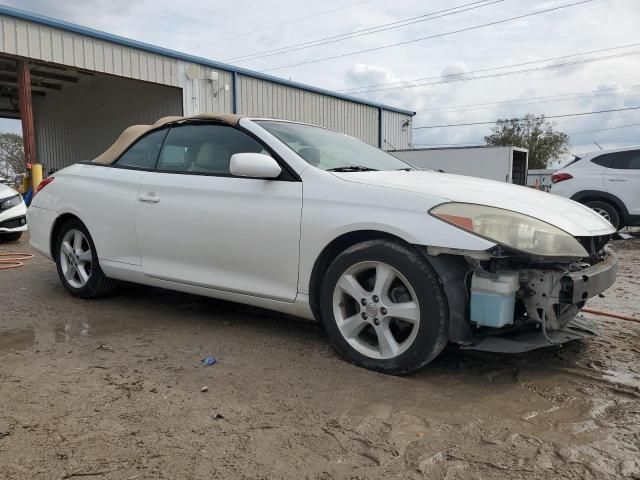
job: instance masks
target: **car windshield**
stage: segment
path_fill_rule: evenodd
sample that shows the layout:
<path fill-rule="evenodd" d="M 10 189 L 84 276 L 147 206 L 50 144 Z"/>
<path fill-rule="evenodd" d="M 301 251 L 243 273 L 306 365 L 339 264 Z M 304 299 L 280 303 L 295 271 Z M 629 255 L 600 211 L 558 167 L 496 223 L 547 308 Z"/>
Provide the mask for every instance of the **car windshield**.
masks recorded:
<path fill-rule="evenodd" d="M 350 172 L 370 171 L 413 170 L 411 166 L 397 158 L 383 151 L 349 136 L 330 130 L 319 127 L 295 123 L 269 120 L 259 120 L 255 122 L 268 131 L 294 151 L 311 165 L 327 171 Z"/>

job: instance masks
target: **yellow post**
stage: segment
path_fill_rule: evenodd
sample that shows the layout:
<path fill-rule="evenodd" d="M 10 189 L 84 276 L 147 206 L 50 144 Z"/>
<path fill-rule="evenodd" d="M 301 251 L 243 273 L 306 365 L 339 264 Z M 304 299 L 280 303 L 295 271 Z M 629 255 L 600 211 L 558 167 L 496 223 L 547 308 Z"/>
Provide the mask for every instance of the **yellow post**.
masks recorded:
<path fill-rule="evenodd" d="M 23 176 L 22 180 L 19 193 L 24 194 L 29 190 L 31 183 L 31 179 L 30 175 L 27 173 Z"/>
<path fill-rule="evenodd" d="M 35 193 L 38 186 L 43 179 L 43 168 L 42 164 L 38 163 L 33 163 L 31 167 L 31 176 L 33 192 Z"/>

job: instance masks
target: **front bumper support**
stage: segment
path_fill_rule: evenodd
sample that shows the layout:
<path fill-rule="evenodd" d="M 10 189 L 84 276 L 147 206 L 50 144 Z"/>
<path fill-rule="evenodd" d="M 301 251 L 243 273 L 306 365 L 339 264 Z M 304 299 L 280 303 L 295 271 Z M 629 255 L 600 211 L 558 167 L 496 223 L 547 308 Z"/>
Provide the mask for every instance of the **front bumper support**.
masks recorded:
<path fill-rule="evenodd" d="M 613 251 L 607 249 L 607 256 L 600 262 L 585 269 L 567 273 L 561 278 L 560 303 L 575 304 L 586 301 L 587 299 L 599 294 L 612 286 L 615 281 L 617 274 L 617 257 Z"/>
<path fill-rule="evenodd" d="M 615 281 L 617 273 L 617 257 L 613 251 L 606 249 L 604 259 L 592 266 L 571 272 L 567 271 L 529 269 L 520 272 L 522 289 L 532 293 L 523 298 L 530 319 L 535 321 L 527 329 L 512 333 L 494 334 L 474 337 L 471 343 L 461 348 L 491 352 L 518 353 L 598 335 L 598 331 L 592 321 L 575 316 L 586 300 L 608 289 Z M 542 326 L 546 324 L 546 336 Z"/>
<path fill-rule="evenodd" d="M 599 262 L 587 267 L 573 271 L 555 268 L 543 269 L 520 269 L 521 297 L 530 319 L 546 325 L 548 331 L 560 330 L 584 303 L 588 299 L 604 291 L 614 283 L 617 273 L 617 258 L 614 252 L 607 248 L 603 259 Z"/>
<path fill-rule="evenodd" d="M 540 348 L 563 344 L 569 341 L 592 337 L 599 334 L 594 322 L 583 318 L 576 317 L 559 330 L 553 331 L 547 331 L 547 337 L 543 334 L 541 326 L 537 329 L 523 332 L 511 335 L 503 335 L 487 336 L 475 339 L 474 344 L 461 346 L 462 349 L 490 352 L 505 353 L 522 353 Z"/>

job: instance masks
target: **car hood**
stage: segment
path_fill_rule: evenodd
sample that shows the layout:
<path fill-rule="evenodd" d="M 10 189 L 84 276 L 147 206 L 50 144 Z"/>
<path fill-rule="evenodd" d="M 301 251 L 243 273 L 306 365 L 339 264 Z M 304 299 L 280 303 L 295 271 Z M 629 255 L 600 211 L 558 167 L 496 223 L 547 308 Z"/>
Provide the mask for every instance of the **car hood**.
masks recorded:
<path fill-rule="evenodd" d="M 338 177 L 346 181 L 361 183 L 374 186 L 399 189 L 451 201 L 478 204 L 507 209 L 539 219 L 555 226 L 574 236 L 594 236 L 614 233 L 615 229 L 599 215 L 588 208 L 574 201 L 531 188 L 500 182 L 472 177 L 441 173 L 433 171 L 382 171 L 380 172 L 365 172 L 333 173 Z"/>
<path fill-rule="evenodd" d="M 0 184 L 0 199 L 2 199 L 15 196 L 18 192 L 10 187 L 6 185 L 2 184 Z"/>

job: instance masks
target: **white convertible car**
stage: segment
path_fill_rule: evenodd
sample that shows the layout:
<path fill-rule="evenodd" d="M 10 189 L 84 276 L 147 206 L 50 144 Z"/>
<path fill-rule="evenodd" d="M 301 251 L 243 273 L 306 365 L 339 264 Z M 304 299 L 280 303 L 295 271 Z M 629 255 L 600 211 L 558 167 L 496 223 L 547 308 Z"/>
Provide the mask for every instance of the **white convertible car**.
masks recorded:
<path fill-rule="evenodd" d="M 75 164 L 44 180 L 28 211 L 31 246 L 56 263 L 60 280 L 70 293 L 86 299 L 109 293 L 118 279 L 249 304 L 323 322 L 332 344 L 349 362 L 382 372 L 400 374 L 416 370 L 435 358 L 448 342 L 485 351 L 520 352 L 595 334 L 594 326 L 575 316 L 586 300 L 614 284 L 617 259 L 606 245 L 614 228 L 597 213 L 573 201 L 524 187 L 430 171 L 417 171 L 395 157 L 348 136 L 307 124 L 222 114 L 164 118 L 152 125 L 129 127 L 106 152 L 94 160 Z"/>

